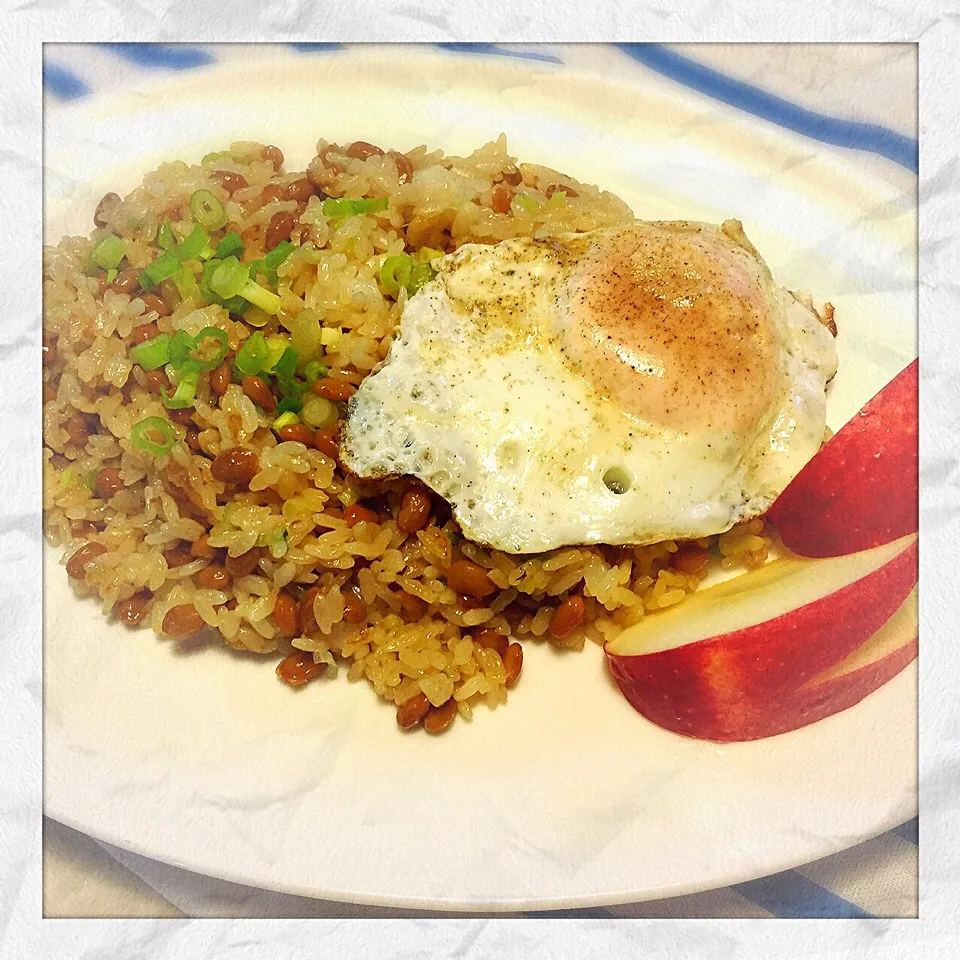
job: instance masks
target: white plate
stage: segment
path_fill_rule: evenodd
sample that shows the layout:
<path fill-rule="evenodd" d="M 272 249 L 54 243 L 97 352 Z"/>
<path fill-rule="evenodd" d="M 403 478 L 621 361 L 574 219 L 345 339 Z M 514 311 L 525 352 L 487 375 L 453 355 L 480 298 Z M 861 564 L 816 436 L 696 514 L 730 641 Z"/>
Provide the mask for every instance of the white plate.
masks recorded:
<path fill-rule="evenodd" d="M 852 709 L 795 732 L 755 743 L 721 746 L 675 736 L 643 720 L 617 693 L 596 647 L 570 656 L 527 644 L 524 676 L 505 707 L 456 725 L 444 737 L 404 736 L 366 685 L 320 682 L 294 693 L 274 680 L 271 663 L 218 646 L 178 655 L 170 643 L 103 621 L 94 602 L 74 599 L 62 569 L 48 553 L 45 575 L 45 813 L 124 848 L 207 874 L 267 888 L 348 901 L 428 908 L 516 910 L 632 901 L 710 888 L 771 873 L 840 850 L 909 818 L 916 810 L 916 665 Z M 47 241 L 89 230 L 94 204 L 107 189 L 125 191 L 162 158 L 194 159 L 237 138 L 280 144 L 291 170 L 307 162 L 319 136 L 345 143 L 358 138 L 407 149 L 420 143 L 465 153 L 505 130 L 515 156 L 549 165 L 617 192 L 644 218 L 740 219 L 782 283 L 836 303 L 841 364 L 829 401 L 829 422 L 836 428 L 916 354 L 914 207 L 904 192 L 870 178 L 813 143 L 667 86 L 659 79 L 627 87 L 542 64 L 451 59 L 437 54 L 367 50 L 317 60 L 206 69 L 129 95 L 61 110 L 46 128 Z"/>

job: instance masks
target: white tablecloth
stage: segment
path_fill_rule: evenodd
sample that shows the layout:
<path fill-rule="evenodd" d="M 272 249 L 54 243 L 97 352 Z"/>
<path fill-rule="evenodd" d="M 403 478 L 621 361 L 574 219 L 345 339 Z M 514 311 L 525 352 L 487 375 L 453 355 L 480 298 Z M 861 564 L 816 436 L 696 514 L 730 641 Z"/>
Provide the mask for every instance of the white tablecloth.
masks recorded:
<path fill-rule="evenodd" d="M 908 45 L 839 46 L 822 44 L 772 45 L 719 44 L 619 49 L 598 45 L 555 46 L 503 45 L 493 50 L 454 50 L 461 55 L 530 54 L 556 56 L 566 64 L 630 77 L 652 69 L 682 84 L 770 118 L 832 143 L 859 142 L 858 163 L 910 189 L 915 181 L 915 152 L 910 142 L 917 137 L 916 47 Z M 429 914 L 315 900 L 254 889 L 194 874 L 109 846 L 52 821 L 44 821 L 43 904 L 46 917 L 391 917 Z M 800 917 L 851 916 L 912 917 L 917 915 L 917 824 L 916 819 L 847 851 L 782 874 L 713 891 L 647 903 L 553 913 L 544 915 L 639 917 Z M 45 46 L 44 107 L 50 112 L 71 99 L 102 93 L 175 69 L 189 69 L 191 63 L 242 56 L 303 56 L 293 45 L 159 49 L 73 44 Z M 878 126 L 863 130 L 829 124 L 825 116 Z M 730 84 L 712 71 L 741 82 Z"/>

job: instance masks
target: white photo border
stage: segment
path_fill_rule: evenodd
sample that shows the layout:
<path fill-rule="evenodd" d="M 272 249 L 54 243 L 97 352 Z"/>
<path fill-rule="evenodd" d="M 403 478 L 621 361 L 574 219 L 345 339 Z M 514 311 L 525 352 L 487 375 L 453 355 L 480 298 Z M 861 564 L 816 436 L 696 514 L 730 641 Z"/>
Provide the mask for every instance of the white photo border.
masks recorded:
<path fill-rule="evenodd" d="M 954 580 L 960 536 L 960 441 L 955 434 L 960 408 L 960 284 L 955 277 L 960 258 L 960 150 L 959 16 L 950 0 L 893 0 L 881 6 L 838 0 L 816 10 L 785 0 L 720 0 L 687 8 L 613 0 L 460 4 L 428 0 L 332 0 L 314 5 L 283 0 L 157 5 L 64 2 L 56 5 L 9 0 L 3 4 L 2 61 L 5 65 L 0 203 L 11 262 L 0 354 L 11 409 L 5 429 L 0 532 L 6 587 L 0 595 L 0 616 L 12 628 L 0 654 L 0 702 L 5 720 L 0 731 L 0 850 L 0 955 L 13 958 L 174 957 L 286 958 L 322 953 L 326 956 L 590 957 L 626 955 L 642 947 L 645 956 L 843 957 L 960 957 L 954 878 L 959 854 L 949 824 L 960 793 L 960 701 L 953 687 L 960 647 L 948 625 L 960 621 L 960 595 Z M 203 42 L 316 40 L 349 42 L 488 41 L 508 42 L 741 41 L 918 42 L 920 53 L 919 302 L 921 374 L 921 574 L 920 739 L 921 903 L 919 920 L 834 921 L 412 920 L 395 921 L 179 920 L 41 920 L 41 638 L 40 443 L 41 64 L 42 43 L 81 41 Z"/>

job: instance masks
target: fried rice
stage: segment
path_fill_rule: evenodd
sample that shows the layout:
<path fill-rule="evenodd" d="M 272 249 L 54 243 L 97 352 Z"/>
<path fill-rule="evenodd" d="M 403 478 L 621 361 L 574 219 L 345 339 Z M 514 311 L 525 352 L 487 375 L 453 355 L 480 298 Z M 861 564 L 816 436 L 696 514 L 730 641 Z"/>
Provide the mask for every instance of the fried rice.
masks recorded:
<path fill-rule="evenodd" d="M 104 614 L 177 640 L 204 631 L 237 649 L 274 656 L 281 679 L 316 689 L 343 670 L 351 681 L 364 680 L 397 710 L 398 724 L 439 733 L 457 716 L 469 719 L 475 706 L 502 704 L 520 675 L 523 643 L 543 641 L 568 650 L 606 641 L 643 617 L 684 600 L 715 569 L 764 563 L 772 540 L 760 518 L 708 539 L 633 547 L 571 547 L 534 555 L 508 555 L 463 540 L 446 504 L 411 478 L 364 482 L 339 466 L 335 441 L 348 394 L 385 359 L 410 290 L 384 282 L 384 263 L 405 254 L 418 264 L 461 245 L 600 228 L 634 219 L 632 211 L 616 196 L 542 166 L 515 161 L 503 136 L 463 158 L 419 147 L 400 154 L 360 142 L 343 146 L 321 140 L 306 172 L 284 172 L 282 152 L 274 146 L 242 141 L 197 163 L 165 162 L 124 199 L 111 193 L 99 204 L 90 237 L 67 237 L 44 251 L 44 530 L 49 542 L 58 547 L 76 593 L 100 599 Z M 253 263 L 277 247 L 289 251 L 266 284 L 280 300 L 276 313 L 251 305 L 241 313 L 205 297 L 202 287 L 165 278 L 145 292 L 138 279 L 172 244 L 183 243 L 205 213 L 191 200 L 209 190 L 226 221 L 209 232 L 211 249 L 231 233 L 241 238 L 240 262 Z M 293 406 L 279 429 L 276 383 L 265 375 L 253 386 L 237 367 L 237 354 L 258 330 L 271 343 L 282 337 L 297 352 L 297 381 L 306 394 L 328 398 L 328 423 L 305 425 Z M 193 337 L 211 326 L 225 332 L 227 353 L 220 367 L 200 373 L 190 406 L 167 408 L 179 372 L 170 366 L 147 371 L 130 355 L 136 346 L 182 330 Z M 168 424 L 169 450 L 135 441 L 136 427 L 153 417 Z M 106 236 L 120 238 L 125 257 L 116 269 L 97 265 L 95 251 Z M 379 200 L 365 213 L 331 209 L 327 198 Z M 223 465 L 240 450 L 246 474 L 232 477 Z M 182 265 L 201 280 L 202 255 Z"/>

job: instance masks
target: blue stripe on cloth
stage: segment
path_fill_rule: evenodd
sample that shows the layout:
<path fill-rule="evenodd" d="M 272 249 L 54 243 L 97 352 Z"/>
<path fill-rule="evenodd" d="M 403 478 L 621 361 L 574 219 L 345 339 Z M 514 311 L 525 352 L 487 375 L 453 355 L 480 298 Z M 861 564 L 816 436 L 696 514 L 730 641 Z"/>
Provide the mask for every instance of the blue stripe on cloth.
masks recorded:
<path fill-rule="evenodd" d="M 76 99 L 90 93 L 90 87 L 74 73 L 64 67 L 45 61 L 42 66 L 42 86 L 58 99 L 64 101 Z"/>
<path fill-rule="evenodd" d="M 319 42 L 288 43 L 289 47 L 301 53 L 323 53 L 336 51 L 344 49 L 344 45 L 341 43 L 331 42 L 327 43 Z"/>
<path fill-rule="evenodd" d="M 183 46 L 161 43 L 101 43 L 100 46 L 133 63 L 143 66 L 177 70 L 183 70 L 216 63 L 216 58 L 207 52 L 194 46 Z"/>
<path fill-rule="evenodd" d="M 562 60 L 556 56 L 526 51 L 518 51 L 508 50 L 491 43 L 461 43 L 449 42 L 435 44 L 438 48 L 448 51 L 458 53 L 485 54 L 519 58 L 552 63 L 562 64 Z"/>
<path fill-rule="evenodd" d="M 801 919 L 820 918 L 843 918 L 866 919 L 872 916 L 854 904 L 829 891 L 792 870 L 767 877 L 733 885 L 729 888 L 779 918 Z"/>
<path fill-rule="evenodd" d="M 918 845 L 919 834 L 918 823 L 918 818 L 914 818 L 899 825 L 890 831 L 899 837 L 915 845 Z"/>
<path fill-rule="evenodd" d="M 615 917 L 614 913 L 604 907 L 591 907 L 538 911 L 528 911 L 523 915 L 532 919 L 611 919 Z"/>
<path fill-rule="evenodd" d="M 657 44 L 633 43 L 618 43 L 617 47 L 632 58 L 658 73 L 683 85 L 758 117 L 824 143 L 866 151 L 886 158 L 913 172 L 918 172 L 918 141 L 901 135 L 885 127 L 831 117 L 808 110 L 751 85 L 734 79 Z"/>

